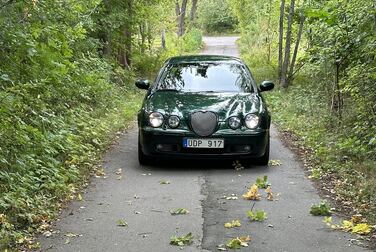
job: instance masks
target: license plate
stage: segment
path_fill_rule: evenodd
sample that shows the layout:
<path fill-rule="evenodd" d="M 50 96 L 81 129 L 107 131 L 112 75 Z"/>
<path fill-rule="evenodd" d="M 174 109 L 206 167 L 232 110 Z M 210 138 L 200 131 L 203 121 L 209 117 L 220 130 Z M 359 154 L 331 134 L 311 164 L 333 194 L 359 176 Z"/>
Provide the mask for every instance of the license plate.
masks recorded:
<path fill-rule="evenodd" d="M 224 139 L 208 139 L 188 138 L 184 138 L 183 141 L 183 147 L 186 148 L 224 148 Z"/>

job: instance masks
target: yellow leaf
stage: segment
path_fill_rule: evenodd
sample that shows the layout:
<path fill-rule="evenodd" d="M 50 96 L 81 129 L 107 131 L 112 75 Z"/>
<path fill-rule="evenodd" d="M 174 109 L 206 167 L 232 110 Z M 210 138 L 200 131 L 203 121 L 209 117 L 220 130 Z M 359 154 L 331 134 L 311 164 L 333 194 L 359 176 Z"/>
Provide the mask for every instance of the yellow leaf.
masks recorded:
<path fill-rule="evenodd" d="M 224 224 L 224 227 L 228 228 L 239 227 L 241 226 L 241 224 L 239 220 L 233 220 L 230 222 L 228 222 Z"/>
<path fill-rule="evenodd" d="M 325 216 L 323 220 L 323 222 L 330 225 L 332 222 L 332 217 Z"/>
<path fill-rule="evenodd" d="M 356 225 L 352 228 L 352 232 L 358 234 L 363 235 L 368 234 L 370 233 L 372 228 L 371 227 L 369 224 L 365 223 L 361 223 Z"/>
<path fill-rule="evenodd" d="M 80 201 L 84 200 L 83 199 L 81 194 L 78 194 L 77 196 L 77 200 Z"/>
<path fill-rule="evenodd" d="M 272 201 L 273 201 L 274 196 L 271 190 L 271 188 L 269 185 L 265 190 L 265 191 L 267 194 L 267 200 Z"/>
<path fill-rule="evenodd" d="M 243 195 L 243 198 L 249 200 L 260 200 L 261 197 L 259 193 L 258 192 L 258 186 L 254 184 L 254 185 L 251 186 L 251 187 L 247 193 Z"/>
<path fill-rule="evenodd" d="M 354 226 L 353 222 L 347 220 L 343 220 L 341 228 L 346 231 L 348 231 L 352 230 L 353 226 Z"/>

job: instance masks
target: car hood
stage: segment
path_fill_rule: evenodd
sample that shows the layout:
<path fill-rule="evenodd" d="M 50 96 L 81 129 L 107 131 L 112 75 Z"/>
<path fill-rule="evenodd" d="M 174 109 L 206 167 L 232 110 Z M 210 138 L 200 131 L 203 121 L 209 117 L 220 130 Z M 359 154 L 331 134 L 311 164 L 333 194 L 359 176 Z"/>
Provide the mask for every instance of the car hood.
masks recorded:
<path fill-rule="evenodd" d="M 145 104 L 145 111 L 149 112 L 156 111 L 166 114 L 174 114 L 188 119 L 191 113 L 197 111 L 211 111 L 217 113 L 220 121 L 225 121 L 228 117 L 236 115 L 239 116 L 244 116 L 249 113 L 259 113 L 261 104 L 260 98 L 257 94 L 251 93 L 214 93 L 204 92 L 202 93 L 186 92 L 162 91 L 158 91 L 150 95 Z"/>

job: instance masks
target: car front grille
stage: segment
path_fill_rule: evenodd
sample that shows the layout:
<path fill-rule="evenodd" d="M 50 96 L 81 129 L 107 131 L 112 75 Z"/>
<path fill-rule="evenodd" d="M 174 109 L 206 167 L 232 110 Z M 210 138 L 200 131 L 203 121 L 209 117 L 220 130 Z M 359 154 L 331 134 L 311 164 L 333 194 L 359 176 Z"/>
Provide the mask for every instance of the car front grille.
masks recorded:
<path fill-rule="evenodd" d="M 217 127 L 218 123 L 217 116 L 215 113 L 206 111 L 198 111 L 193 113 L 192 112 L 190 120 L 192 129 L 197 135 L 204 137 L 209 136 L 214 133 Z"/>

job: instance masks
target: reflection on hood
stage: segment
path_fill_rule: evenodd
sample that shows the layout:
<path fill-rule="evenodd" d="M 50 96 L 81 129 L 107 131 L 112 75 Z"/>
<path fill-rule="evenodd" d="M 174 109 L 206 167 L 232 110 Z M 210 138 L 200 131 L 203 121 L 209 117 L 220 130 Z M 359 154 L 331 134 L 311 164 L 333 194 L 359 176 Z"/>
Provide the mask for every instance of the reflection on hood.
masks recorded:
<path fill-rule="evenodd" d="M 183 117 L 188 118 L 190 114 L 195 111 L 202 110 L 211 111 L 217 113 L 220 121 L 224 121 L 229 117 L 235 115 L 244 116 L 249 113 L 257 113 L 260 108 L 260 101 L 257 95 L 252 93 L 209 93 L 201 92 L 203 93 L 189 92 L 173 92 L 156 91 L 147 102 L 145 107 L 147 111 L 160 111 L 164 113 L 177 115 Z"/>

